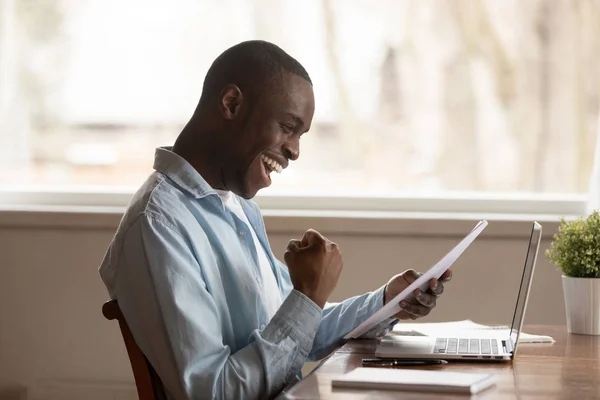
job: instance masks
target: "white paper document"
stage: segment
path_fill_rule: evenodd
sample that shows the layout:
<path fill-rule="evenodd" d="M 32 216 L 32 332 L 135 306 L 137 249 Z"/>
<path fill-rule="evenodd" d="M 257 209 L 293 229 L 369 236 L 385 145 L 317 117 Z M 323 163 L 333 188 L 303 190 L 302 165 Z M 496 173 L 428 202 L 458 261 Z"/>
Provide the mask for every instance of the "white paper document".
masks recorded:
<path fill-rule="evenodd" d="M 471 232 L 447 254 L 437 263 L 379 310 L 357 327 L 345 336 L 344 339 L 358 338 L 362 335 L 385 319 L 394 315 L 402 310 L 399 304 L 401 301 L 413 295 L 413 291 L 418 288 L 423 291 L 427 290 L 430 280 L 434 278 L 439 278 L 459 257 L 483 230 L 487 226 L 488 222 L 484 220 L 479 222 Z"/>
<path fill-rule="evenodd" d="M 510 330 L 508 326 L 492 326 L 479 324 L 469 320 L 435 323 L 399 323 L 394 326 L 393 330 L 381 340 L 389 341 L 394 339 L 394 337 L 415 336 L 448 337 L 474 337 L 497 338 L 505 338 L 509 336 Z M 520 332 L 519 339 L 519 343 L 554 343 L 555 341 L 551 336 L 543 335 L 536 335 Z"/>

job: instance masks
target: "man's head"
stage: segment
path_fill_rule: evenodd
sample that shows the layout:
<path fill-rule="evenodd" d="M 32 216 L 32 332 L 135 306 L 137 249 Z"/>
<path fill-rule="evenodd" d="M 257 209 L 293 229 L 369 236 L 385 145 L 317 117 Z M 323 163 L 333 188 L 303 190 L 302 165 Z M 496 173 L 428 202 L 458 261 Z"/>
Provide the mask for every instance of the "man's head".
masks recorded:
<path fill-rule="evenodd" d="M 248 41 L 229 48 L 214 61 L 206 76 L 201 98 L 194 115 L 176 142 L 174 150 L 186 158 L 214 188 L 229 190 L 245 198 L 253 198 L 257 191 L 271 184 L 270 173 L 287 167 L 289 160 L 296 160 L 299 155 L 299 141 L 302 134 L 309 130 L 314 112 L 314 96 L 310 79 L 302 65 L 276 45 L 262 41 Z"/>

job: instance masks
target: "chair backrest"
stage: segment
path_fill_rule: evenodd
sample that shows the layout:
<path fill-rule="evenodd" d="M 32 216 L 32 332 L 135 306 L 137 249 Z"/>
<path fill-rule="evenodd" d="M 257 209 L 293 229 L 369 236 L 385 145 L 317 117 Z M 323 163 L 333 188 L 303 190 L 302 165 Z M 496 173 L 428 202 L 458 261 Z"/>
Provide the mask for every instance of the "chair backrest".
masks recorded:
<path fill-rule="evenodd" d="M 117 319 L 125 344 L 131 365 L 137 389 L 139 400 L 165 400 L 166 396 L 163 385 L 155 371 L 135 341 L 116 300 L 111 300 L 103 304 L 102 309 L 103 315 L 109 320 Z"/>

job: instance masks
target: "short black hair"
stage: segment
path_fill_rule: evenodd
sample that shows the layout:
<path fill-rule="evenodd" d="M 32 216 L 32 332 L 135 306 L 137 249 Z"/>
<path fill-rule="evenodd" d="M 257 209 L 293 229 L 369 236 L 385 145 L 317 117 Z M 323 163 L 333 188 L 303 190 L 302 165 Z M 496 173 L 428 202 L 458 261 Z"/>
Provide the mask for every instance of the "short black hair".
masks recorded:
<path fill-rule="evenodd" d="M 206 74 L 200 103 L 218 95 L 220 90 L 227 84 L 235 84 L 244 92 L 255 92 L 261 90 L 275 91 L 281 89 L 281 73 L 285 71 L 297 75 L 312 84 L 310 77 L 305 68 L 294 58 L 278 46 L 270 42 L 259 40 L 251 40 L 242 42 L 229 48 L 216 58 Z"/>

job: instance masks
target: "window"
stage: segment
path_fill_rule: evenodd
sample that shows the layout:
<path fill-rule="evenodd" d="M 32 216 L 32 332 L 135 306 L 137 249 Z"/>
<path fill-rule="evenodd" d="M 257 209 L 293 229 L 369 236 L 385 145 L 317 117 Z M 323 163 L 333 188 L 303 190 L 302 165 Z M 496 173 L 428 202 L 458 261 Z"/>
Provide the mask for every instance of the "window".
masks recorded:
<path fill-rule="evenodd" d="M 312 131 L 303 138 L 301 158 L 275 180 L 270 193 L 353 193 L 394 196 L 405 193 L 443 196 L 448 193 L 573 194 L 587 192 L 598 122 L 600 81 L 600 1 L 440 0 L 231 0 L 181 0 L 174 2 L 139 0 L 5 0 L 0 5 L 0 182 L 4 185 L 70 186 L 138 186 L 152 169 L 154 147 L 171 144 L 191 114 L 201 93 L 203 77 L 213 59 L 224 49 L 242 40 L 258 38 L 275 42 L 305 65 L 314 82 L 317 106 Z"/>

